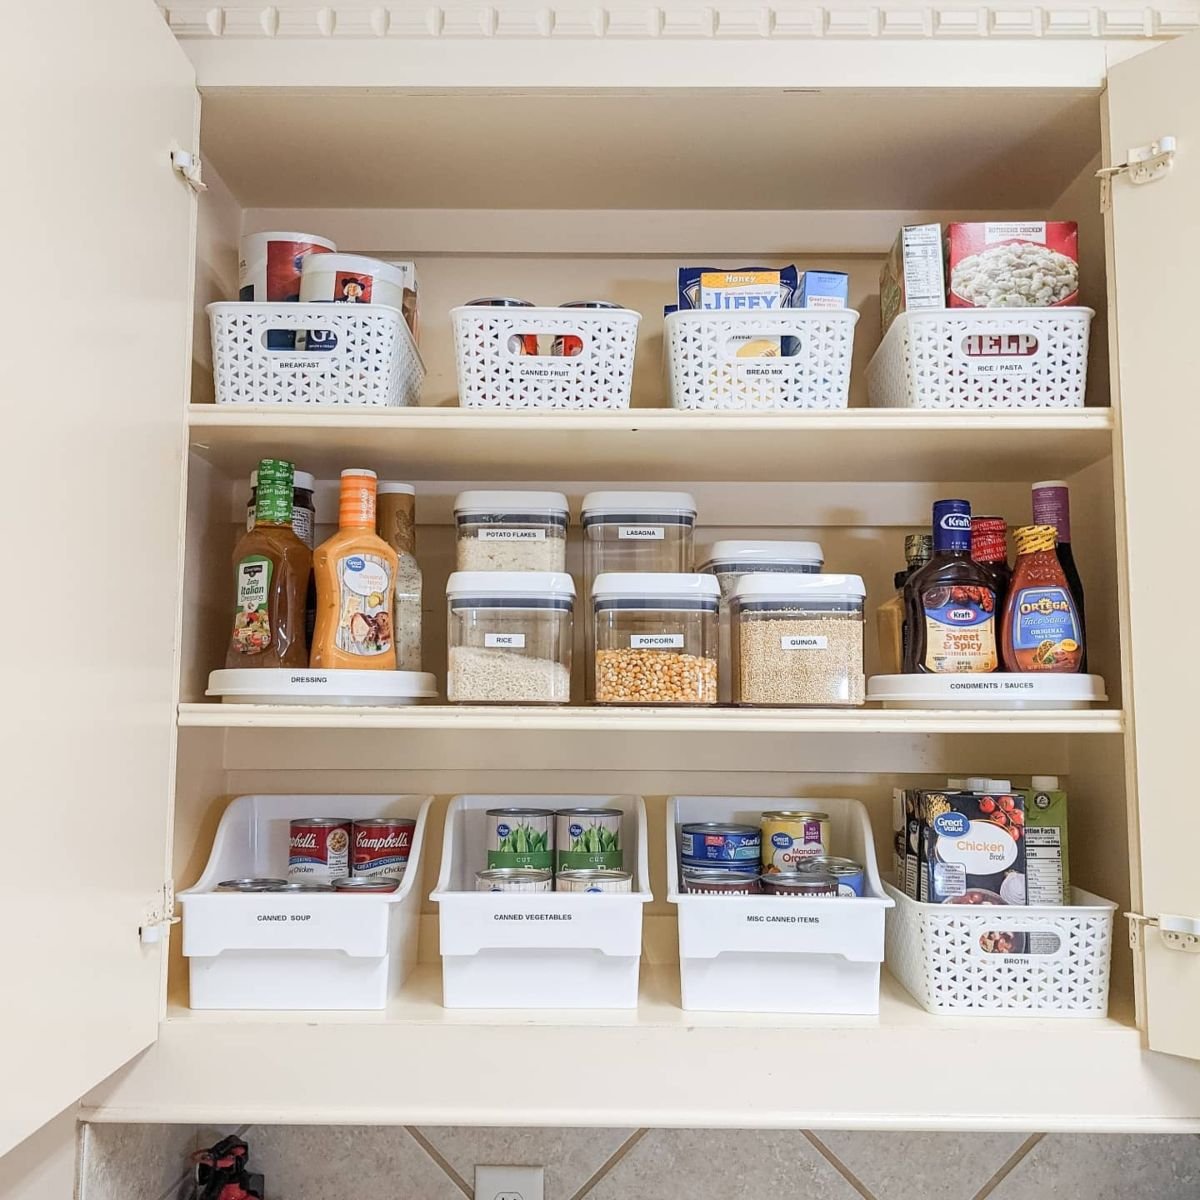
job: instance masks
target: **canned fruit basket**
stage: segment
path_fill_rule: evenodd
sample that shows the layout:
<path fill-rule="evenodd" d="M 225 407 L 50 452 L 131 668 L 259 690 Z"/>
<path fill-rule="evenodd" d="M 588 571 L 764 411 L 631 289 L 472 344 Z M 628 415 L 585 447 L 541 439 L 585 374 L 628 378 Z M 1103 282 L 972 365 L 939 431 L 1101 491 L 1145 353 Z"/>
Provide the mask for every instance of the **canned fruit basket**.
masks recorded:
<path fill-rule="evenodd" d="M 382 305 L 223 302 L 209 305 L 217 404 L 360 405 L 374 407 L 416 405 L 426 370 L 400 310 Z"/>
<path fill-rule="evenodd" d="M 851 309 L 784 309 L 755 312 L 726 312 L 687 310 L 669 314 L 664 321 L 665 361 L 671 403 L 676 409 L 704 410 L 720 409 L 741 410 L 843 409 L 847 407 L 854 333 L 859 314 Z"/>
<path fill-rule="evenodd" d="M 573 409 L 625 409 L 629 407 L 640 313 L 627 309 L 601 309 L 461 306 L 452 310 L 460 401 L 462 407 Z"/>
<path fill-rule="evenodd" d="M 420 909 L 421 852 L 431 798 L 418 795 L 246 795 L 233 800 L 221 818 L 208 864 L 196 885 L 180 893 L 183 955 L 189 960 L 190 1006 L 195 1009 L 320 1010 L 382 1009 L 397 992 L 416 959 Z M 396 892 L 361 895 L 217 892 L 220 881 L 245 877 L 280 877 L 286 875 L 291 819 L 316 816 L 353 817 L 401 816 L 416 819 L 407 870 Z"/>
<path fill-rule="evenodd" d="M 1090 327 L 1094 311 L 1085 307 L 930 309 L 903 313 L 896 318 L 867 367 L 868 398 L 872 407 L 958 409 L 1058 409 L 1084 406 Z"/>
<path fill-rule="evenodd" d="M 853 1014 L 876 1014 L 879 1010 L 879 968 L 884 956 L 884 915 L 894 902 L 885 895 L 878 873 L 869 818 L 865 806 L 855 799 L 783 800 L 779 798 L 677 796 L 669 799 L 667 811 L 668 899 L 678 907 L 682 1007 L 687 1010 Z M 856 859 L 864 868 L 864 895 L 860 898 L 830 897 L 797 898 L 767 895 L 721 896 L 687 894 L 680 890 L 678 831 L 683 823 L 713 821 L 758 825 L 762 812 L 796 805 L 829 813 L 831 853 Z"/>
<path fill-rule="evenodd" d="M 896 904 L 887 919 L 886 948 L 888 968 L 924 1008 L 934 1014 L 1028 1016 L 1073 1018 L 1102 1017 L 1107 1013 L 1114 903 L 1074 888 L 1072 906 L 1011 906 L 961 903 L 929 904 L 916 902 L 887 883 L 884 888 Z"/>
<path fill-rule="evenodd" d="M 645 809 L 641 797 L 558 795 L 471 795 L 452 798 L 446 818 L 441 874 L 432 897 L 439 905 L 444 1006 L 454 1008 L 596 1009 L 637 1007 L 644 904 L 650 902 Z M 487 865 L 486 810 L 501 807 L 620 809 L 624 869 L 633 874 L 633 891 L 621 894 L 475 892 L 475 874 Z"/>

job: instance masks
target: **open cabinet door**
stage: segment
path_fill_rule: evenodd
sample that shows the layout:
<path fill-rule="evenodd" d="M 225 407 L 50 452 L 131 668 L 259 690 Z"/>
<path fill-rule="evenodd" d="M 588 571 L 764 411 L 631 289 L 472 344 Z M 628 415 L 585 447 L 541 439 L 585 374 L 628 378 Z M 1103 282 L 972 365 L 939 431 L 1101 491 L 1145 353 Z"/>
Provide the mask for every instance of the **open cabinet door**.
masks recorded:
<path fill-rule="evenodd" d="M 1110 229 L 1113 272 L 1110 282 L 1124 481 L 1124 510 L 1129 566 L 1126 699 L 1137 800 L 1133 842 L 1140 850 L 1140 913 L 1165 924 L 1169 914 L 1200 920 L 1200 803 L 1194 786 L 1200 730 L 1196 680 L 1200 665 L 1192 604 L 1200 587 L 1196 538 L 1200 468 L 1200 161 L 1200 36 L 1189 36 L 1113 67 L 1108 78 L 1106 154 L 1110 163 L 1125 163 L 1129 151 L 1172 134 L 1177 140 L 1177 159 L 1160 179 L 1138 184 L 1125 173 L 1112 179 Z M 1190 946 L 1172 947 L 1163 929 L 1139 924 L 1136 954 L 1142 1022 L 1151 1049 L 1200 1059 L 1200 952 L 1200 937 Z"/>
<path fill-rule="evenodd" d="M 152 0 L 56 0 L 5 6 L 0 45 L 0 225 L 3 253 L 0 419 L 4 494 L 0 774 L 0 1152 L 4 1152 L 154 1040 L 163 1001 L 164 947 L 142 944 L 138 928 L 162 911 L 172 782 L 184 407 L 190 345 L 195 198 L 171 165 L 171 150 L 195 148 L 199 113 L 193 73 Z"/>

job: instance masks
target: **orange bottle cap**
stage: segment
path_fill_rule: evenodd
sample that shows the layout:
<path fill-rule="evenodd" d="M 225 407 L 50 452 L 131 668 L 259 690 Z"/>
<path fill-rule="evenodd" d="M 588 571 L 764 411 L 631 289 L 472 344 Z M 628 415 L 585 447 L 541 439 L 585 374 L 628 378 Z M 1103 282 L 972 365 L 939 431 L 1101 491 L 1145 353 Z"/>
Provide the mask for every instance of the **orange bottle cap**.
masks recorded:
<path fill-rule="evenodd" d="M 374 531 L 376 522 L 376 500 L 377 478 L 375 472 L 363 469 L 349 469 L 341 472 L 341 484 L 339 510 L 339 527 L 344 528 L 368 528 Z"/>

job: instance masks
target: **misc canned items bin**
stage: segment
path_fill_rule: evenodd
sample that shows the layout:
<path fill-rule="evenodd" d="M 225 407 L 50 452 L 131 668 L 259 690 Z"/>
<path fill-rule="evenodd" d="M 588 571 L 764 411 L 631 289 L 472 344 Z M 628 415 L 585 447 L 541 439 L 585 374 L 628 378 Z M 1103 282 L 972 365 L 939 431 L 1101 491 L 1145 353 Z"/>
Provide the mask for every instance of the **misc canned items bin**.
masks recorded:
<path fill-rule="evenodd" d="M 592 587 L 594 631 L 594 692 L 597 702 L 619 704 L 715 704 L 717 700 L 717 629 L 719 586 L 712 575 L 644 572 L 599 574 Z"/>
<path fill-rule="evenodd" d="M 566 571 L 566 539 L 570 513 L 566 496 L 558 492 L 512 491 L 469 491 L 458 494 L 454 507 L 456 530 L 456 568 L 460 571 Z"/>
<path fill-rule="evenodd" d="M 733 634 L 734 703 L 745 705 L 862 705 L 865 698 L 863 635 L 865 587 L 859 575 L 743 575 L 735 587 L 730 605 Z"/>
<path fill-rule="evenodd" d="M 569 575 L 553 572 L 454 572 L 447 583 L 448 617 L 448 661 L 447 694 L 451 702 L 480 703 L 567 703 L 570 698 L 574 584 Z"/>

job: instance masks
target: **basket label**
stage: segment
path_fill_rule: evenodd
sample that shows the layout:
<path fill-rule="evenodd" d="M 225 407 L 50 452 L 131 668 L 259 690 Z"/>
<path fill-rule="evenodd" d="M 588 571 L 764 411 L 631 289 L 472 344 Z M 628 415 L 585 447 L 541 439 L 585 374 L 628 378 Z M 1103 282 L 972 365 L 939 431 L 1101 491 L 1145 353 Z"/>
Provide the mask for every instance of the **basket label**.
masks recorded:
<path fill-rule="evenodd" d="M 684 645 L 684 634 L 631 634 L 629 642 L 631 649 L 682 649 Z"/>
<path fill-rule="evenodd" d="M 772 914 L 761 915 L 757 914 L 748 914 L 745 919 L 747 923 L 756 925 L 769 924 L 799 924 L 808 926 L 819 925 L 823 923 L 823 917 L 812 915 Z"/>
<path fill-rule="evenodd" d="M 618 540 L 665 540 L 665 528 L 661 526 L 619 526 L 618 531 Z"/>
<path fill-rule="evenodd" d="M 545 541 L 546 534 L 544 529 L 500 528 L 479 530 L 477 537 L 480 541 Z"/>
<path fill-rule="evenodd" d="M 796 635 L 792 636 L 780 636 L 781 649 L 785 651 L 824 650 L 828 648 L 828 640 L 827 636 L 809 635 Z"/>
<path fill-rule="evenodd" d="M 993 333 L 974 333 L 965 335 L 958 346 L 969 370 L 974 376 L 1019 376 L 1031 374 L 1041 357 L 1039 339 L 1034 333 L 1010 331 Z"/>
<path fill-rule="evenodd" d="M 308 372 L 327 369 L 332 365 L 328 359 L 309 357 L 281 357 L 272 360 L 272 367 L 276 370 L 290 372 Z"/>
<path fill-rule="evenodd" d="M 522 379 L 530 379 L 550 382 L 557 381 L 567 381 L 576 377 L 577 372 L 568 361 L 558 360 L 551 358 L 519 358 L 515 360 L 518 377 Z"/>

